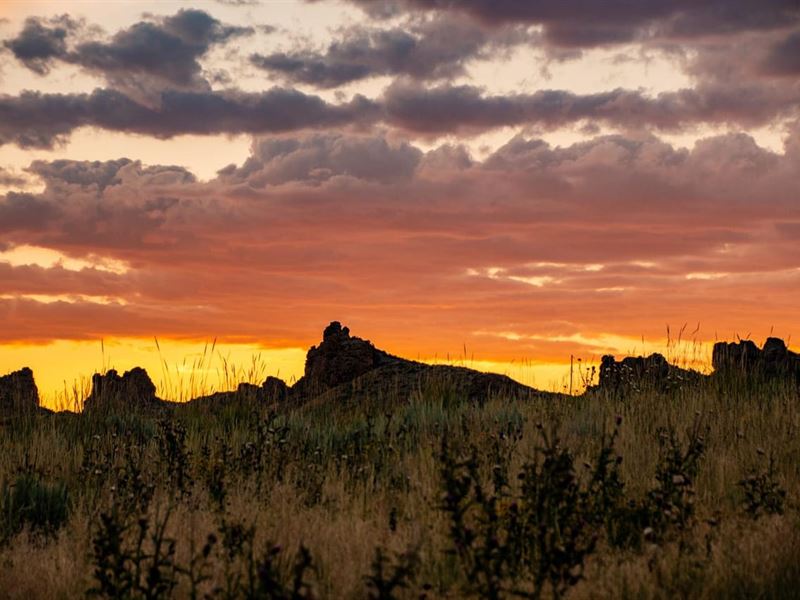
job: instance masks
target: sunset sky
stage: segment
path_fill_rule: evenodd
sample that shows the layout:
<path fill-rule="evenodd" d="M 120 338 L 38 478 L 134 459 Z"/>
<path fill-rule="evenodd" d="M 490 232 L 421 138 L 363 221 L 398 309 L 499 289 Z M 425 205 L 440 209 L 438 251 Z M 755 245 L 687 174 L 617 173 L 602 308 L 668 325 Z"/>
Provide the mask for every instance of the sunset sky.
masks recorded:
<path fill-rule="evenodd" d="M 289 379 L 302 373 L 304 354 L 330 320 L 339 320 L 381 348 L 409 358 L 456 361 L 509 374 L 545 389 L 562 385 L 571 354 L 590 364 L 605 353 L 666 352 L 668 335 L 697 341 L 701 359 L 715 339 L 787 337 L 800 331 L 800 8 L 799 0 L 563 0 L 555 3 L 508 0 L 414 0 L 2 1 L 0 5 L 0 374 L 31 365 L 45 403 L 53 404 L 63 388 L 101 368 L 145 366 L 166 392 L 162 363 L 186 376 L 209 340 L 217 339 L 213 372 L 226 360 L 246 367 L 257 354 L 268 372 Z"/>

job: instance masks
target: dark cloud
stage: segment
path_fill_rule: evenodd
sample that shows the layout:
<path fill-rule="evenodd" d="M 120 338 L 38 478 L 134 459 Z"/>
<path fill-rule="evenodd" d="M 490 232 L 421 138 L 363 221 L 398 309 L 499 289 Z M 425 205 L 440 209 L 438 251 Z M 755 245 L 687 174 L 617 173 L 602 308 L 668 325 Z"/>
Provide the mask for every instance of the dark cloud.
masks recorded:
<path fill-rule="evenodd" d="M 50 186 L 55 182 L 61 182 L 72 185 L 88 186 L 93 185 L 102 190 L 116 181 L 118 184 L 117 174 L 120 168 L 132 162 L 128 159 L 105 161 L 80 161 L 66 160 L 46 161 L 38 160 L 33 162 L 28 170 L 39 177 Z"/>
<path fill-rule="evenodd" d="M 577 94 L 561 90 L 541 90 L 532 94 L 487 95 L 478 87 L 445 85 L 431 88 L 402 82 L 389 87 L 382 98 L 373 101 L 357 94 L 351 101 L 335 105 L 293 89 L 273 88 L 263 93 L 167 91 L 160 94 L 157 108 L 137 102 L 118 91 L 98 89 L 90 94 L 67 95 L 26 92 L 18 96 L 0 96 L 0 143 L 15 143 L 23 147 L 50 147 L 78 128 L 85 126 L 165 138 L 185 134 L 265 134 L 348 126 L 362 127 L 383 121 L 390 126 L 431 137 L 460 132 L 475 133 L 502 127 L 532 125 L 551 129 L 584 121 L 600 122 L 623 128 L 674 130 L 702 123 L 713 124 L 763 125 L 775 118 L 795 115 L 800 93 L 796 88 L 752 84 L 708 85 L 650 96 L 641 92 L 621 89 L 591 94 Z"/>
<path fill-rule="evenodd" d="M 76 65 L 106 78 L 112 86 L 143 98 L 166 88 L 175 88 L 187 90 L 205 90 L 211 88 L 204 77 L 200 59 L 215 45 L 223 44 L 234 37 L 253 33 L 253 28 L 226 26 L 203 10 L 181 9 L 174 15 L 149 21 L 142 21 L 118 32 L 108 41 L 84 41 L 77 43 L 73 49 L 67 47 L 67 37 L 75 28 L 75 23 L 65 16 L 50 22 L 37 19 L 28 19 L 22 33 L 5 44 L 15 56 L 31 69 L 41 73 L 46 73 L 51 62 L 56 59 Z"/>
<path fill-rule="evenodd" d="M 172 166 L 162 166 L 142 167 L 141 163 L 125 158 L 120 159 L 103 161 L 83 161 L 65 160 L 46 161 L 38 160 L 33 162 L 28 170 L 41 178 L 50 189 L 67 186 L 78 186 L 85 189 L 92 189 L 102 192 L 106 187 L 123 184 L 122 174 L 125 167 L 134 168 L 140 178 L 160 176 L 168 175 L 169 183 L 191 183 L 195 181 L 194 175 L 182 167 Z"/>
<path fill-rule="evenodd" d="M 301 137 L 282 137 L 257 140 L 254 144 L 251 157 L 239 168 L 228 168 L 219 174 L 226 183 L 246 182 L 255 187 L 296 182 L 315 185 L 339 176 L 383 183 L 392 183 L 411 178 L 423 154 L 420 150 L 405 142 L 393 143 L 381 136 L 349 136 L 338 133 L 314 133 Z"/>
<path fill-rule="evenodd" d="M 0 144 L 15 143 L 23 147 L 50 147 L 79 127 L 96 127 L 108 130 L 152 135 L 163 139 L 181 134 L 274 133 L 313 128 L 372 123 L 379 115 L 379 106 L 360 95 L 349 102 L 336 105 L 330 104 L 316 96 L 307 95 L 292 89 L 274 88 L 262 93 L 165 91 L 159 97 L 159 106 L 155 108 L 138 103 L 118 91 L 99 89 L 89 94 L 44 94 L 37 92 L 25 92 L 19 96 L 0 96 Z"/>
<path fill-rule="evenodd" d="M 602 2 L 591 0 L 568 0 L 560 2 L 520 2 L 516 0 L 400 0 L 377 2 L 370 0 L 350 0 L 366 10 L 374 17 L 394 17 L 405 11 L 439 11 L 466 14 L 489 26 L 519 23 L 543 25 L 546 40 L 555 46 L 582 47 L 621 43 L 649 37 L 698 37 L 713 34 L 780 28 L 800 19 L 800 8 L 795 0 L 713 0 L 705 2 L 696 2 L 692 0 L 642 0 L 634 2 L 627 0 L 610 0 Z"/>
<path fill-rule="evenodd" d="M 157 108 L 137 102 L 118 91 L 99 89 L 89 94 L 44 94 L 29 91 L 17 96 L 0 96 L 0 143 L 15 143 L 23 147 L 49 147 L 65 138 L 75 129 L 85 126 L 165 138 L 185 134 L 265 134 L 348 126 L 362 127 L 380 122 L 423 136 L 434 137 L 454 133 L 476 133 L 502 127 L 534 125 L 550 129 L 582 122 L 603 123 L 622 128 L 676 130 L 699 124 L 736 124 L 740 126 L 759 126 L 779 117 L 796 117 L 800 91 L 794 87 L 746 83 L 716 83 L 653 95 L 622 89 L 590 94 L 577 94 L 561 90 L 541 90 L 531 94 L 488 95 L 479 87 L 443 85 L 431 88 L 403 82 L 391 85 L 380 99 L 371 100 L 359 95 L 348 102 L 333 104 L 293 89 L 273 88 L 263 93 L 167 91 L 160 94 Z"/>
<path fill-rule="evenodd" d="M 428 88 L 410 84 L 395 84 L 388 89 L 384 100 L 389 121 L 396 126 L 415 132 L 439 134 L 462 131 L 481 131 L 500 127 L 530 123 L 547 124 L 554 126 L 593 116 L 605 107 L 617 102 L 630 93 L 620 90 L 583 96 L 561 91 L 540 91 L 530 95 L 486 96 L 480 88 L 472 86 L 443 86 Z"/>
<path fill-rule="evenodd" d="M 41 75 L 48 73 L 53 59 L 62 58 L 66 55 L 67 50 L 66 41 L 68 36 L 77 29 L 78 23 L 66 15 L 47 20 L 36 18 L 26 19 L 23 29 L 15 38 L 4 41 L 3 45 L 10 50 L 15 57 L 31 70 Z"/>
<path fill-rule="evenodd" d="M 670 19 L 665 24 L 657 26 L 655 32 L 656 36 L 678 39 L 689 39 L 720 35 L 737 35 L 741 32 L 779 30 L 800 21 L 800 4 L 795 0 L 713 0 L 708 2 L 675 2 L 675 8 Z"/>
<path fill-rule="evenodd" d="M 531 40 L 535 37 L 524 28 L 510 27 L 491 32 L 462 18 L 449 17 L 427 20 L 389 29 L 375 29 L 355 26 L 340 33 L 341 38 L 331 43 L 324 53 L 307 50 L 252 55 L 250 61 L 256 66 L 292 82 L 309 84 L 325 88 L 334 87 L 375 76 L 408 76 L 417 79 L 449 78 L 463 73 L 465 64 L 471 60 L 486 56 L 499 49 Z"/>
<path fill-rule="evenodd" d="M 127 87 L 133 81 L 135 85 L 143 85 L 135 79 L 142 76 L 156 79 L 161 82 L 187 89 L 199 89 L 203 87 L 202 68 L 198 59 L 204 55 L 212 45 L 225 42 L 232 37 L 253 31 L 245 28 L 225 26 L 204 11 L 191 9 L 182 11 L 159 22 L 140 22 L 118 33 L 108 42 L 90 42 L 79 45 L 70 59 L 87 69 L 101 73 L 121 87 Z"/>
<path fill-rule="evenodd" d="M 800 75 L 800 31 L 795 31 L 782 40 L 776 43 L 770 50 L 763 64 L 763 68 L 768 74 L 793 77 Z"/>
<path fill-rule="evenodd" d="M 762 124 L 781 114 L 791 114 L 799 97 L 795 90 L 775 90 L 764 86 L 704 87 L 649 96 L 637 91 L 619 89 L 591 94 L 576 94 L 561 90 L 541 90 L 532 94 L 487 95 L 479 88 L 472 86 L 442 86 L 430 88 L 407 84 L 395 84 L 387 90 L 384 100 L 388 123 L 421 134 L 481 131 L 501 127 L 533 124 L 549 128 L 554 128 L 585 120 L 604 122 L 619 127 L 676 130 L 695 123 L 719 123 Z"/>
<path fill-rule="evenodd" d="M 0 231 L 5 233 L 17 231 L 40 230 L 54 219 L 58 213 L 57 208 L 40 196 L 24 193 L 9 192 L 4 196 L 0 196 Z"/>

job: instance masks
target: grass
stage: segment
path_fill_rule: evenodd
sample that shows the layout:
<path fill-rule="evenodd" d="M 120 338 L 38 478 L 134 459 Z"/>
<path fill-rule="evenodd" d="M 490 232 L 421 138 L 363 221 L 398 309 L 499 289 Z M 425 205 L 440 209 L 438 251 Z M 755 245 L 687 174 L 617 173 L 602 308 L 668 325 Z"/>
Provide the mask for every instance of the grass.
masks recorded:
<path fill-rule="evenodd" d="M 7 598 L 127 597 L 132 598 L 426 598 L 501 597 L 634 598 L 794 598 L 800 589 L 800 403 L 794 386 L 712 379 L 697 387 L 677 389 L 664 396 L 645 390 L 622 397 L 597 392 L 580 397 L 522 402 L 493 398 L 479 404 L 462 401 L 441 383 L 422 388 L 414 398 L 392 398 L 342 406 L 315 404 L 297 407 L 233 406 L 215 415 L 200 407 L 180 406 L 167 416 L 126 414 L 29 416 L 6 422 L 0 433 L 0 589 Z"/>

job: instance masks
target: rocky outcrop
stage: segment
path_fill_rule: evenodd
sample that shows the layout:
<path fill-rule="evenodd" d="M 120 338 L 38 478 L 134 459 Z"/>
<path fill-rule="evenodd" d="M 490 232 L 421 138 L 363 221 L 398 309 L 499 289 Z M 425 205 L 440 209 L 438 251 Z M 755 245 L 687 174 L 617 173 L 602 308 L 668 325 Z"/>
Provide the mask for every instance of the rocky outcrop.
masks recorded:
<path fill-rule="evenodd" d="M 33 373 L 30 368 L 25 368 L 0 377 L 0 415 L 5 416 L 38 411 L 39 403 L 38 390 L 34 380 Z"/>
<path fill-rule="evenodd" d="M 92 378 L 92 391 L 85 401 L 84 411 L 112 408 L 110 407 L 129 409 L 150 409 L 164 406 L 164 402 L 156 396 L 156 388 L 146 371 L 138 366 L 120 376 L 116 370 L 110 370 L 105 374 L 94 374 Z"/>
<path fill-rule="evenodd" d="M 369 341 L 350 335 L 350 330 L 334 320 L 324 331 L 322 342 L 317 346 L 311 347 L 307 353 L 304 376 L 288 390 L 288 399 L 294 403 L 301 403 L 316 399 L 328 401 L 343 401 L 349 399 L 396 400 L 405 401 L 414 396 L 424 395 L 431 390 L 474 401 L 483 401 L 495 395 L 510 397 L 529 397 L 543 393 L 518 383 L 503 375 L 478 372 L 468 368 L 443 365 L 430 365 L 397 357 L 377 348 Z"/>
<path fill-rule="evenodd" d="M 599 373 L 599 381 L 598 388 L 607 391 L 617 391 L 623 393 L 645 389 L 653 389 L 660 392 L 670 391 L 689 384 L 694 384 L 700 381 L 703 376 L 698 372 L 681 368 L 670 364 L 662 354 L 654 353 L 649 356 L 627 357 L 617 362 L 613 356 L 607 355 L 602 357 Z"/>
<path fill-rule="evenodd" d="M 293 395 L 315 395 L 352 381 L 362 375 L 379 367 L 397 363 L 400 359 L 376 348 L 368 341 L 350 335 L 349 328 L 343 327 L 337 320 L 324 329 L 322 342 L 317 346 L 312 346 L 307 352 L 304 375 L 293 387 Z"/>
<path fill-rule="evenodd" d="M 763 348 L 759 349 L 755 343 L 749 340 L 742 340 L 737 343 L 729 343 L 721 342 L 714 345 L 712 356 L 712 363 L 716 374 L 735 375 L 750 378 L 765 378 L 769 379 L 780 378 L 794 379 L 800 384 L 800 355 L 789 350 L 784 341 L 778 338 L 770 337 L 765 342 Z"/>

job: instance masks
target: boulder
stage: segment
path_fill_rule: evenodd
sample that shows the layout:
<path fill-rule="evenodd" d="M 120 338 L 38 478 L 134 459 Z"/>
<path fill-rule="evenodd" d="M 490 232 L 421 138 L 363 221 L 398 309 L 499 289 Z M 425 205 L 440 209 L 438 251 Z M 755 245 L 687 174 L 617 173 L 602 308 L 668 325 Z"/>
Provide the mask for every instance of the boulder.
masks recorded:
<path fill-rule="evenodd" d="M 721 374 L 773 379 L 778 378 L 794 379 L 800 383 L 800 355 L 789 350 L 783 340 L 779 338 L 769 337 L 760 350 L 752 340 L 742 340 L 736 343 L 719 342 L 714 345 L 712 356 L 712 362 L 715 372 Z"/>
<path fill-rule="evenodd" d="M 279 401 L 283 401 L 288 398 L 290 389 L 284 381 L 279 378 L 271 376 L 268 376 L 261 386 L 264 398 L 268 401 L 272 402 Z"/>
<path fill-rule="evenodd" d="M 627 357 L 617 362 L 613 356 L 607 355 L 602 357 L 599 372 L 599 383 L 597 387 L 603 390 L 625 392 L 646 389 L 654 389 L 661 392 L 672 390 L 687 384 L 697 383 L 703 376 L 698 372 L 681 368 L 670 364 L 663 355 L 656 353 L 647 356 Z"/>
<path fill-rule="evenodd" d="M 156 396 L 156 388 L 145 369 L 136 367 L 120 376 L 116 370 L 110 370 L 105 374 L 94 374 L 92 378 L 92 391 L 85 401 L 84 410 L 93 410 L 114 407 L 134 409 L 141 408 L 152 408 L 165 403 Z"/>
<path fill-rule="evenodd" d="M 18 371 L 0 377 L 0 414 L 5 416 L 36 411 L 39 405 L 38 389 L 35 383 L 32 370 L 26 367 Z"/>

